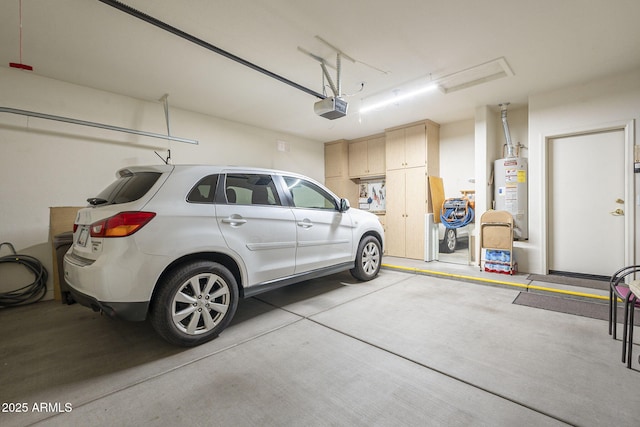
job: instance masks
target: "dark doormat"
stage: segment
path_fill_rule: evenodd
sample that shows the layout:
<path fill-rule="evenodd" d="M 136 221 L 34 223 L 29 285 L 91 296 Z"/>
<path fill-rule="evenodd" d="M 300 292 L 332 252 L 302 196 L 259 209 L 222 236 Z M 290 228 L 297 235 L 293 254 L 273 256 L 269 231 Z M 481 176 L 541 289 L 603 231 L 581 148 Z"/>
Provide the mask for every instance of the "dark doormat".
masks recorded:
<path fill-rule="evenodd" d="M 609 303 L 589 302 L 529 292 L 520 292 L 518 296 L 514 299 L 513 304 L 559 312 L 608 321 L 609 317 Z M 617 317 L 618 323 L 622 323 L 624 319 L 624 304 L 619 302 Z M 634 321 L 634 325 L 640 325 L 640 317 L 637 313 Z"/>
<path fill-rule="evenodd" d="M 555 275 L 546 275 L 530 274 L 527 278 L 528 280 L 559 284 L 582 287 L 591 289 L 608 290 L 609 288 L 609 282 L 607 281 L 594 280 L 590 279 Z"/>

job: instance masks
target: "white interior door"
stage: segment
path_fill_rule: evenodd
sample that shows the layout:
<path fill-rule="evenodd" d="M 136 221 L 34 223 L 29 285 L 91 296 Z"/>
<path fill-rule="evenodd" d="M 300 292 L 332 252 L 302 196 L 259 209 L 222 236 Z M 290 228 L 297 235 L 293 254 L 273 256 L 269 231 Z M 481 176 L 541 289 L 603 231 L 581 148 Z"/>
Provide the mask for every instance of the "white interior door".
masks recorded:
<path fill-rule="evenodd" d="M 625 187 L 625 135 L 623 129 L 549 139 L 548 152 L 549 189 L 548 196 L 549 215 L 548 220 L 548 268 L 550 272 L 555 271 L 607 276 L 625 265 L 625 210 L 633 200 L 625 200 L 628 193 Z"/>

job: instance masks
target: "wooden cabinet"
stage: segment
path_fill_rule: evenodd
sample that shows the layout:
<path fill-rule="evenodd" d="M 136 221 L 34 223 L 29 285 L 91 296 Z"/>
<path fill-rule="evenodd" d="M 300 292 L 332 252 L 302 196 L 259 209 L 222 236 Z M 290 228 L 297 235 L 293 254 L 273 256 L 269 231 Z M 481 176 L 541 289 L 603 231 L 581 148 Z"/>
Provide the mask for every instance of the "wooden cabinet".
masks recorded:
<path fill-rule="evenodd" d="M 385 176 L 386 196 L 386 213 L 379 219 L 384 223 L 385 233 L 385 254 L 389 255 L 424 260 L 425 214 L 431 212 L 428 201 L 428 175 L 439 176 L 439 125 L 429 119 L 414 123 L 386 130 L 384 134 L 370 136 L 351 141 L 342 140 L 325 143 L 325 185 L 341 197 L 348 198 L 351 206 L 358 207 L 358 182 L 360 178 L 379 177 Z"/>
<path fill-rule="evenodd" d="M 339 140 L 337 141 L 325 143 L 324 150 L 325 177 L 345 177 L 348 173 L 348 140 Z"/>
<path fill-rule="evenodd" d="M 426 167 L 429 175 L 439 175 L 439 124 L 427 120 L 404 126 L 386 130 L 386 142 L 385 146 L 386 160 L 386 170 L 391 170 L 415 167 Z"/>
<path fill-rule="evenodd" d="M 387 255 L 424 260 L 425 214 L 429 212 L 427 185 L 429 175 L 439 175 L 439 124 L 426 120 L 401 127 L 389 129 L 385 132 L 386 138 L 385 150 L 386 156 L 386 212 L 385 216 L 386 226 Z"/>
<path fill-rule="evenodd" d="M 325 143 L 324 151 L 325 159 L 325 185 L 337 195 L 342 198 L 347 198 L 352 206 L 357 207 L 358 199 L 358 185 L 351 180 L 348 175 L 348 140 L 339 140 L 337 141 Z"/>
<path fill-rule="evenodd" d="M 391 170 L 387 171 L 386 179 L 387 197 L 385 218 L 386 228 L 385 232 L 386 240 L 387 255 L 417 259 L 424 259 L 425 214 L 427 210 L 427 179 L 424 168 L 416 167 L 412 168 Z"/>
<path fill-rule="evenodd" d="M 378 136 L 369 137 L 356 140 L 350 142 L 348 152 L 349 166 L 349 177 L 356 178 L 378 176 L 384 176 L 385 172 L 385 135 L 376 135 Z"/>

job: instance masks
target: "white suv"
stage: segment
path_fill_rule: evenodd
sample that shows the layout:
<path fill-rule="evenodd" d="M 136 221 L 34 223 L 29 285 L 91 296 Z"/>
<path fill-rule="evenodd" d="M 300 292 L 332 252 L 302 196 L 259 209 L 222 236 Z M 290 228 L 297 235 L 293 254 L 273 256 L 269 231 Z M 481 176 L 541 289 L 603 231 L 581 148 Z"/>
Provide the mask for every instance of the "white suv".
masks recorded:
<path fill-rule="evenodd" d="M 80 303 L 113 317 L 141 321 L 149 317 L 156 331 L 169 342 L 185 346 L 193 346 L 215 338 L 229 323 L 235 312 L 239 298 L 245 298 L 286 285 L 350 269 L 353 277 L 364 281 L 373 279 L 380 270 L 384 234 L 380 222 L 373 214 L 355 209 L 317 182 L 298 174 L 264 169 L 212 166 L 162 166 L 131 167 L 118 171 L 116 180 L 96 197 L 89 199 L 90 207 L 79 210 L 74 227 L 73 245 L 64 258 L 64 274 L 73 298 Z"/>

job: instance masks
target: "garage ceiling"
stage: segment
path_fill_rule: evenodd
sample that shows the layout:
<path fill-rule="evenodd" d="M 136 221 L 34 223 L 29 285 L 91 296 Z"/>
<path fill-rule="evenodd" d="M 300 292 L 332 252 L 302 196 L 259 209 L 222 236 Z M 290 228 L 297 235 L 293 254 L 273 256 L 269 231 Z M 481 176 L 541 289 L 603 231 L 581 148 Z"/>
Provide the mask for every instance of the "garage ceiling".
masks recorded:
<path fill-rule="evenodd" d="M 342 89 L 349 103 L 349 116 L 331 121 L 317 116 L 312 109 L 316 98 L 137 19 L 96 0 L 22 0 L 22 62 L 34 67 L 34 74 L 156 102 L 167 92 L 171 106 L 321 141 L 370 135 L 386 128 L 426 118 L 442 123 L 472 118 L 476 107 L 510 101 L 514 107 L 525 105 L 529 95 L 592 80 L 640 67 L 640 3 L 636 0 L 491 0 L 477 1 L 393 0 L 335 0 L 313 1 L 287 0 L 153 0 L 121 0 L 125 4 L 316 92 L 331 94 L 330 88 L 324 89 L 320 64 L 298 48 L 335 63 L 335 53 L 321 38 L 356 60 L 342 60 Z M 455 91 L 435 91 L 360 115 L 359 107 L 386 93 L 400 95 L 408 90 L 407 82 L 437 80 L 494 60 L 502 60 L 514 74 Z M 19 62 L 19 0 L 7 0 L 0 2 L 0 66 L 8 67 L 10 62 Z"/>

